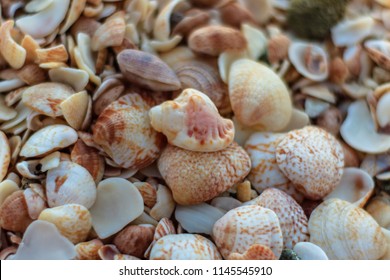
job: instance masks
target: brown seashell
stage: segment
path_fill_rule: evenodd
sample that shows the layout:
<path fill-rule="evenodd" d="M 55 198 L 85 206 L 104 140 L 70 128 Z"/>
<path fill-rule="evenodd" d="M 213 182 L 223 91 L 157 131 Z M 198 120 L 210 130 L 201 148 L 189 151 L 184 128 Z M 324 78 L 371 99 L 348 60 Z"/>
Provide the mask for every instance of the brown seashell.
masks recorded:
<path fill-rule="evenodd" d="M 251 193 L 252 195 L 251 188 L 251 183 L 247 180 L 237 185 L 237 199 L 242 202 L 246 202 L 251 200 Z"/>
<path fill-rule="evenodd" d="M 46 63 L 51 62 L 65 62 L 68 60 L 69 56 L 67 51 L 64 45 L 62 43 L 61 45 L 57 45 L 53 47 L 45 49 L 37 49 L 36 52 L 37 57 L 35 61 L 38 64 Z"/>
<path fill-rule="evenodd" d="M 77 255 L 76 258 L 78 260 L 96 260 L 100 259 L 98 254 L 98 250 L 103 246 L 103 242 L 98 239 L 94 239 L 89 241 L 78 243 L 75 247 Z"/>
<path fill-rule="evenodd" d="M 340 111 L 337 107 L 331 107 L 328 109 L 317 118 L 317 125 L 322 128 L 331 133 L 332 135 L 337 136 L 339 133 L 341 125 L 343 120 L 342 115 Z"/>
<path fill-rule="evenodd" d="M 245 49 L 247 45 L 246 40 L 240 31 L 234 29 L 229 27 L 219 26 L 206 26 L 208 27 L 203 27 L 196 30 L 191 33 L 188 40 L 188 45 L 193 51 L 213 56 L 217 56 L 226 51 L 240 51 Z"/>
<path fill-rule="evenodd" d="M 71 28 L 70 32 L 74 38 L 77 38 L 77 34 L 80 33 L 84 33 L 88 35 L 88 36 L 92 38 L 96 31 L 102 24 L 95 19 L 86 17 L 85 16 L 81 16 L 73 25 Z"/>
<path fill-rule="evenodd" d="M 230 146 L 221 151 L 209 153 L 189 151 L 170 145 L 168 145 L 162 153 L 158 161 L 158 167 L 161 174 L 172 191 L 174 200 L 179 204 L 184 205 L 189 205 L 196 204 L 210 200 L 233 186 L 247 176 L 250 170 L 251 165 L 249 156 L 246 153 L 237 143 L 233 142 Z"/>
<path fill-rule="evenodd" d="M 149 246 L 153 240 L 155 228 L 153 225 L 143 224 L 139 225 L 132 225 L 128 226 L 118 233 L 114 239 L 113 244 L 118 248 L 121 253 L 131 255 L 140 258 L 142 258 L 146 250 Z"/>
<path fill-rule="evenodd" d="M 342 58 L 338 57 L 337 57 L 333 59 L 332 59 L 329 65 L 329 80 L 337 84 L 342 84 L 346 81 L 350 74 L 348 67 Z"/>
<path fill-rule="evenodd" d="M 11 150 L 9 141 L 6 135 L 3 131 L 0 130 L 0 177 L 0 181 L 1 183 L 8 172 L 8 168 L 11 160 Z"/>
<path fill-rule="evenodd" d="M 28 64 L 23 67 L 17 72 L 18 78 L 22 80 L 24 82 L 29 85 L 34 85 L 45 82 L 47 80 L 47 76 L 45 71 L 37 65 L 35 64 Z"/>
<path fill-rule="evenodd" d="M 125 78 L 130 82 L 140 86 L 159 91 L 170 91 L 177 90 L 181 88 L 180 82 L 176 75 L 169 67 L 169 66 L 158 57 L 146 52 L 135 50 L 125 50 L 118 54 L 117 59 L 120 69 Z"/>
<path fill-rule="evenodd" d="M 137 188 L 143 198 L 144 203 L 147 207 L 152 208 L 156 204 L 157 200 L 157 192 L 155 188 L 150 184 L 146 182 L 135 182 L 134 184 Z"/>
<path fill-rule="evenodd" d="M 98 51 L 108 47 L 115 46 L 120 46 L 124 38 L 125 34 L 125 11 L 119 11 L 106 19 L 104 24 L 99 27 L 94 34 L 92 38 L 91 46 L 93 51 Z"/>
<path fill-rule="evenodd" d="M 193 30 L 203 25 L 208 23 L 210 17 L 209 13 L 201 10 L 195 9 L 191 9 L 185 13 L 185 17 L 174 27 L 172 31 L 172 35 L 180 35 L 184 37 L 188 36 Z"/>
<path fill-rule="evenodd" d="M 219 8 L 221 18 L 223 22 L 231 26 L 238 28 L 240 28 L 243 23 L 250 23 L 255 24 L 255 20 L 251 12 L 244 6 L 239 3 L 233 1 L 229 1 L 228 3 Z"/>
<path fill-rule="evenodd" d="M 268 59 L 271 64 L 274 64 L 279 62 L 287 58 L 288 56 L 288 50 L 291 43 L 291 42 L 290 38 L 283 34 L 279 34 L 271 38 L 268 42 Z"/>
<path fill-rule="evenodd" d="M 9 20 L 2 23 L 0 27 L 0 52 L 2 56 L 9 64 L 12 68 L 17 69 L 21 68 L 24 64 L 26 59 L 26 50 L 22 46 L 18 45 L 12 37 L 11 34 L 14 24 L 14 20 Z"/>
<path fill-rule="evenodd" d="M 121 96 L 124 91 L 125 87 L 123 85 L 119 85 L 113 87 L 109 89 L 102 95 L 93 103 L 93 110 L 96 115 L 100 115 L 106 107 L 116 100 Z"/>
<path fill-rule="evenodd" d="M 222 0 L 190 0 L 191 3 L 196 6 L 205 7 L 211 7 L 216 5 L 217 3 L 221 1 Z"/>
<path fill-rule="evenodd" d="M 24 232 L 33 220 L 29 216 L 27 204 L 24 196 L 24 192 L 21 190 L 14 192 L 8 196 L 0 207 L 0 224 L 1 228 L 12 231 L 20 232 Z"/>
<path fill-rule="evenodd" d="M 26 50 L 26 63 L 31 63 L 35 62 L 37 56 L 36 54 L 36 50 L 40 48 L 39 44 L 31 36 L 27 34 L 28 35 L 25 35 L 21 42 L 21 46 Z"/>
<path fill-rule="evenodd" d="M 359 167 L 360 165 L 360 163 L 359 154 L 353 149 L 345 143 L 343 141 L 339 141 L 342 147 L 344 155 L 344 167 Z"/>
<path fill-rule="evenodd" d="M 100 145 L 109 156 L 113 159 L 115 163 L 124 168 L 140 169 L 152 163 L 158 156 L 163 144 L 163 136 L 159 134 L 151 127 L 148 113 L 150 106 L 142 97 L 137 94 L 129 94 L 122 97 L 105 108 L 98 118 L 93 130 L 93 139 L 96 144 Z"/>

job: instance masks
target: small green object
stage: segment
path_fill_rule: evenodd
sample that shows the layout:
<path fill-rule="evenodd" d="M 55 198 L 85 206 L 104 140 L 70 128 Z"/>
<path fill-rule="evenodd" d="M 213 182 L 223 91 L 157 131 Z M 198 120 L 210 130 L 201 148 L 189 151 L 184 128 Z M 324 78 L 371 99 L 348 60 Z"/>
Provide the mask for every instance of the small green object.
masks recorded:
<path fill-rule="evenodd" d="M 317 39 L 323 39 L 328 35 L 331 28 L 339 21 L 343 18 L 348 0 L 291 0 L 287 20 L 288 28 L 292 29 L 297 35 L 304 38 Z"/>
<path fill-rule="evenodd" d="M 280 260 L 300 260 L 302 259 L 298 257 L 298 256 L 293 250 L 289 249 L 283 249 L 282 253 L 280 257 Z"/>

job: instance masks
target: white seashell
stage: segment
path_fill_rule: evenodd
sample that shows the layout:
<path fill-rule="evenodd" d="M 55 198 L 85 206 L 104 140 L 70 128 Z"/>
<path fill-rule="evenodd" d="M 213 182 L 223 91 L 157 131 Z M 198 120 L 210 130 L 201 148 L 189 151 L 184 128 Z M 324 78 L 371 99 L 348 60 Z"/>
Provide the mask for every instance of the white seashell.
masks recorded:
<path fill-rule="evenodd" d="M 88 73 L 86 71 L 79 69 L 64 67 L 57 67 L 59 68 L 50 69 L 48 73 L 51 81 L 54 82 L 66 84 L 70 86 L 77 92 L 84 90 L 88 83 L 89 79 Z"/>
<path fill-rule="evenodd" d="M 268 41 L 263 31 L 248 24 L 243 23 L 241 26 L 242 33 L 248 43 L 247 46 L 247 50 L 250 58 L 256 61 L 257 60 L 266 52 L 267 48 L 267 41 Z"/>
<path fill-rule="evenodd" d="M 44 174 L 41 173 L 37 168 L 37 167 L 40 163 L 39 164 L 39 160 L 31 160 L 29 161 L 23 161 L 16 164 L 16 168 L 19 174 L 28 179 L 42 179 L 44 178 Z"/>
<path fill-rule="evenodd" d="M 225 197 L 221 196 L 213 199 L 210 204 L 215 207 L 220 209 L 225 212 L 229 211 L 242 205 L 242 202 L 232 197 Z"/>
<path fill-rule="evenodd" d="M 328 258 L 324 251 L 318 246 L 316 244 L 309 242 L 299 242 L 294 246 L 293 250 L 298 256 L 302 260 L 328 260 Z"/>
<path fill-rule="evenodd" d="M 335 94 L 330 91 L 325 85 L 317 84 L 315 85 L 306 86 L 300 89 L 302 93 L 321 100 L 332 104 L 336 103 L 336 98 Z"/>
<path fill-rule="evenodd" d="M 235 51 L 226 51 L 219 55 L 218 60 L 218 67 L 221 79 L 226 83 L 228 83 L 230 70 L 232 64 L 237 60 L 245 58 L 249 58 L 249 56 L 246 50 L 244 51 L 239 51 L 241 52 Z"/>
<path fill-rule="evenodd" d="M 14 192 L 18 191 L 19 189 L 18 185 L 13 181 L 8 179 L 5 180 L 0 182 L 0 206 L 2 205 L 6 198 Z"/>
<path fill-rule="evenodd" d="M 108 237 L 118 232 L 123 228 L 142 214 L 144 209 L 144 203 L 141 195 L 135 186 L 127 180 L 120 178 L 110 178 L 101 181 L 97 187 L 97 198 L 95 203 L 90 210 L 92 218 L 93 227 L 99 237 L 104 238 Z"/>
<path fill-rule="evenodd" d="M 387 93 L 380 97 L 380 98 L 377 104 L 376 111 L 376 116 L 378 123 L 380 127 L 385 127 L 389 125 L 390 125 L 390 109 L 389 111 L 390 105 L 390 92 L 387 92 Z"/>
<path fill-rule="evenodd" d="M 330 104 L 321 100 L 315 98 L 307 97 L 305 100 L 305 111 L 307 115 L 311 118 L 316 118 L 326 111 L 330 106 Z"/>
<path fill-rule="evenodd" d="M 18 78 L 14 78 L 14 79 L 2 81 L 0 81 L 0 93 L 3 92 L 7 92 L 18 89 L 19 88 L 26 84 L 25 83 L 25 82 Z"/>
<path fill-rule="evenodd" d="M 8 168 L 11 160 L 11 151 L 8 139 L 4 132 L 0 130 L 0 178 L 0 182 L 2 181 L 8 172 Z"/>
<path fill-rule="evenodd" d="M 26 5 L 24 8 L 25 11 L 29 13 L 39 12 L 39 11 L 43 10 L 53 3 L 53 0 L 33 0 L 26 4 Z"/>
<path fill-rule="evenodd" d="M 289 124 L 280 132 L 288 132 L 292 130 L 304 128 L 306 126 L 310 125 L 311 123 L 309 116 L 303 111 L 293 108 L 292 115 Z"/>
<path fill-rule="evenodd" d="M 41 165 L 41 171 L 44 172 L 45 172 L 51 169 L 58 167 L 58 166 L 60 163 L 60 159 L 61 153 L 57 151 L 57 152 L 52 153 L 41 159 L 39 162 Z"/>
<path fill-rule="evenodd" d="M 77 141 L 78 136 L 76 131 L 70 127 L 63 125 L 50 125 L 39 130 L 32 135 L 23 146 L 19 156 L 28 157 L 32 157 L 41 156 L 49 153 L 53 151 L 61 149 L 69 146 L 73 144 Z"/>
<path fill-rule="evenodd" d="M 373 29 L 375 21 L 371 16 L 361 16 L 354 19 L 346 19 L 340 22 L 331 29 L 331 33 L 334 45 L 338 47 L 355 45 L 370 35 Z"/>

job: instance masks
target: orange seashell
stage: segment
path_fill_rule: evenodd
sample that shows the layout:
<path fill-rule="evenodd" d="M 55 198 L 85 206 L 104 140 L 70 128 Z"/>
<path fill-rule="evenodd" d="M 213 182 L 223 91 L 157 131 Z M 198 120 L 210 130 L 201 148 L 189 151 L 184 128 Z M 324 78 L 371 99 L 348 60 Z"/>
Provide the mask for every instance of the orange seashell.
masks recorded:
<path fill-rule="evenodd" d="M 288 56 L 288 52 L 291 41 L 286 35 L 280 34 L 268 40 L 268 58 L 270 63 L 272 64 L 277 63 L 287 58 Z"/>
<path fill-rule="evenodd" d="M 23 190 L 18 191 L 14 192 L 8 196 L 2 204 L 0 208 L 0 224 L 1 228 L 12 231 L 20 232 L 24 232 L 33 220 L 30 218 L 27 205 Z"/>

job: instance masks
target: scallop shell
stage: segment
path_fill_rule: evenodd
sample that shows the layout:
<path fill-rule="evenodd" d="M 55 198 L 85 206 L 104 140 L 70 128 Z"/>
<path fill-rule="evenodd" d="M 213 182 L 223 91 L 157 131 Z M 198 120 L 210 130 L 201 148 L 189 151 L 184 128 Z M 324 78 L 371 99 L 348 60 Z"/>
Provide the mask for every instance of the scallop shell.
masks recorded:
<path fill-rule="evenodd" d="M 21 68 L 24 64 L 26 59 L 26 50 L 22 46 L 18 45 L 12 37 L 11 32 L 14 25 L 14 20 L 9 20 L 1 24 L 0 31 L 0 39 L 1 37 L 0 46 L 0 51 L 2 56 L 8 63 L 11 67 L 17 69 Z"/>
<path fill-rule="evenodd" d="M 24 232 L 31 223 L 33 221 L 30 217 L 28 211 L 27 203 L 24 194 L 23 190 L 19 190 L 12 193 L 8 196 L 6 198 L 0 207 L 0 225 L 2 229 L 18 232 Z"/>
<path fill-rule="evenodd" d="M 164 133 L 167 137 L 169 143 L 187 150 L 202 152 L 214 152 L 224 149 L 232 143 L 234 136 L 234 127 L 232 121 L 222 118 L 219 114 L 217 109 L 211 100 L 205 94 L 193 89 L 185 89 L 175 100 L 165 102 L 151 109 L 149 113 L 151 124 L 155 130 Z"/>
<path fill-rule="evenodd" d="M 322 198 L 334 190 L 339 183 L 343 174 L 344 160 L 344 154 L 341 146 L 333 136 L 320 128 L 312 126 L 308 126 L 302 129 L 292 131 L 285 135 L 277 147 L 276 152 L 276 159 L 280 169 L 291 181 L 295 185 L 296 189 L 305 195 L 305 197 L 314 200 Z"/>
<path fill-rule="evenodd" d="M 281 130 L 289 123 L 292 113 L 292 103 L 286 86 L 276 73 L 266 66 L 247 59 L 241 59 L 233 62 L 229 75 L 229 92 L 232 109 L 238 121 L 244 125 L 249 127 L 253 127 L 258 130 L 277 131 Z"/>
<path fill-rule="evenodd" d="M 254 250 L 253 246 L 262 245 L 271 249 L 277 259 L 280 257 L 283 247 L 283 238 L 282 233 L 277 215 L 271 210 L 255 205 L 249 205 L 247 206 L 242 206 L 229 211 L 220 219 L 214 224 L 212 236 L 222 256 L 226 259 L 230 259 L 230 256 L 235 253 L 244 254 L 250 250 Z M 259 250 L 258 255 L 250 255 L 254 259 L 263 259 L 262 253 L 266 252 L 268 255 L 267 250 Z"/>
<path fill-rule="evenodd" d="M 156 242 L 153 247 L 150 254 L 150 260 L 220 260 L 222 259 L 215 245 L 208 239 L 200 235 L 194 234 L 176 234 L 174 235 L 168 235 L 163 237 Z"/>
<path fill-rule="evenodd" d="M 144 256 L 145 258 L 149 258 L 151 249 L 156 242 L 164 236 L 172 234 L 176 234 L 176 231 L 174 226 L 171 220 L 167 218 L 162 218 L 156 225 L 155 231 L 154 233 L 153 240 L 148 248 L 145 252 Z"/>
<path fill-rule="evenodd" d="M 96 144 L 100 145 L 109 156 L 113 159 L 115 163 L 124 168 L 140 169 L 152 163 L 158 156 L 163 144 L 163 136 L 159 134 L 151 127 L 148 112 L 150 108 L 149 104 L 138 94 L 130 94 L 120 98 L 109 105 L 99 116 L 93 129 L 93 139 Z"/>
<path fill-rule="evenodd" d="M 162 153 L 158 161 L 158 166 L 159 170 L 172 192 L 174 200 L 179 204 L 184 205 L 188 205 L 197 204 L 211 199 L 230 188 L 235 184 L 239 182 L 246 177 L 250 170 L 251 165 L 250 158 L 242 148 L 233 142 L 230 146 L 223 150 L 211 153 L 195 152 L 186 150 L 170 145 L 168 145 Z"/>
<path fill-rule="evenodd" d="M 330 199 L 320 204 L 312 213 L 309 220 L 310 243 L 311 242 L 321 247 L 329 258 L 338 260 L 343 259 L 353 260 L 357 259 L 364 260 L 374 260 L 378 259 L 384 255 L 386 251 L 387 243 L 386 239 L 380 227 L 372 217 L 364 210 L 348 202 L 338 199 Z"/>

